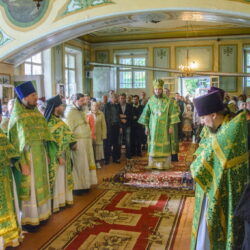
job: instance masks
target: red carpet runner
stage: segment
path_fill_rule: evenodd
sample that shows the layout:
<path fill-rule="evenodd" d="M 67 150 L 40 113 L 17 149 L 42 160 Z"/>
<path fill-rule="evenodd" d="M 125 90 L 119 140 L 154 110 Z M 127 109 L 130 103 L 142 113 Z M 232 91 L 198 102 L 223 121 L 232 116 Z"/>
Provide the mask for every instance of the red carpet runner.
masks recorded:
<path fill-rule="evenodd" d="M 136 191 L 128 191 L 106 190 L 87 208 L 80 213 L 75 219 L 56 235 L 40 249 L 62 249 L 73 250 L 77 249 L 96 250 L 106 249 L 117 250 L 137 250 L 150 249 L 154 250 L 159 249 L 171 249 L 174 241 L 180 216 L 185 202 L 185 196 L 178 194 L 169 196 L 167 192 L 149 189 L 139 189 Z"/>
<path fill-rule="evenodd" d="M 144 166 L 148 165 L 146 158 L 135 162 L 132 166 L 127 166 L 123 172 L 115 176 L 118 180 L 111 179 L 99 185 L 99 188 L 104 189 L 103 193 L 98 197 L 74 219 L 45 244 L 41 249 L 57 250 L 61 249 L 74 250 L 78 249 L 85 250 L 139 250 L 150 249 L 155 250 L 172 249 L 174 242 L 178 226 L 187 195 L 193 195 L 193 191 L 187 191 L 172 189 L 163 189 L 170 172 L 163 171 L 156 174 L 152 171 L 145 171 Z M 179 163 L 175 163 L 174 172 L 188 172 L 193 153 L 195 148 L 188 143 L 182 143 L 180 146 Z M 136 182 L 140 176 L 146 174 L 151 178 L 151 184 L 155 185 L 159 188 L 142 188 L 143 185 L 133 186 L 124 185 L 124 174 L 137 174 Z M 173 178 L 173 182 L 179 183 L 181 179 L 177 176 Z"/>

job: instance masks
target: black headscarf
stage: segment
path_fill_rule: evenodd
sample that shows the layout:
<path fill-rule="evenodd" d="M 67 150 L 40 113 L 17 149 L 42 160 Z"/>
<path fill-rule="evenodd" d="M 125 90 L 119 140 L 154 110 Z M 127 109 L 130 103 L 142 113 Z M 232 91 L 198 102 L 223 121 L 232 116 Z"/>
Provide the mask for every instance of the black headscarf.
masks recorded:
<path fill-rule="evenodd" d="M 56 107 L 60 106 L 62 103 L 63 105 L 60 95 L 56 95 L 58 96 L 55 96 L 51 98 L 46 101 L 46 108 L 44 114 L 45 119 L 46 119 L 48 122 L 50 118 Z"/>

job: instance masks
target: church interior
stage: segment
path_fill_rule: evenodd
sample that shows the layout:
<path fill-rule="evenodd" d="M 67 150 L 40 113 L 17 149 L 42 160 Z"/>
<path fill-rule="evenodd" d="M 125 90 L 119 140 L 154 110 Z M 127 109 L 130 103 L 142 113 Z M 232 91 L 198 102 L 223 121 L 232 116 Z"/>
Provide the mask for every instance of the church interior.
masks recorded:
<path fill-rule="evenodd" d="M 184 0 L 180 1 L 106 0 L 0 0 L 0 98 L 3 110 L 16 95 L 15 88 L 23 82 L 32 82 L 36 90 L 39 104 L 44 104 L 49 99 L 57 95 L 63 97 L 66 104 L 70 103 L 72 94 L 80 93 L 102 103 L 104 95 L 110 99 L 110 91 L 128 96 L 141 98 L 142 93 L 148 98 L 154 95 L 154 79 L 162 79 L 168 92 L 169 98 L 176 98 L 176 94 L 182 97 L 189 96 L 191 101 L 204 93 L 211 87 L 222 88 L 231 101 L 244 95 L 246 105 L 250 107 L 250 0 L 244 0 Z M 97 183 L 82 192 L 73 192 L 73 203 L 61 208 L 37 226 L 30 228 L 23 228 L 22 240 L 18 246 L 4 246 L 10 249 L 110 249 L 118 250 L 167 249 L 181 250 L 190 249 L 195 203 L 195 182 L 191 176 L 190 168 L 198 145 L 194 133 L 181 128 L 179 132 L 184 133 L 177 143 L 176 159 L 172 160 L 170 170 L 146 169 L 148 164 L 147 137 L 144 142 L 142 152 L 132 157 L 127 155 L 128 148 L 126 139 L 120 143 L 120 156 L 111 162 L 101 161 L 101 166 L 96 169 Z M 190 111 L 187 104 L 184 112 Z M 196 125 L 192 119 L 192 128 Z M 160 117 L 162 111 L 157 111 Z M 140 136 L 135 133 L 134 137 Z"/>

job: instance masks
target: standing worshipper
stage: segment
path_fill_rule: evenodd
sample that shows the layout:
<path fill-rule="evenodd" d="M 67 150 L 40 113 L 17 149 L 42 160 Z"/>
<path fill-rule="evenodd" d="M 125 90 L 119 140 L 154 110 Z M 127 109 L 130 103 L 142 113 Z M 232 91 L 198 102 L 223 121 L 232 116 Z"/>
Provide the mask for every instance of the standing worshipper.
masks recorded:
<path fill-rule="evenodd" d="M 103 95 L 102 97 L 102 101 L 101 101 L 99 109 L 103 112 L 104 108 L 104 106 L 108 101 L 108 96 L 107 95 Z"/>
<path fill-rule="evenodd" d="M 114 163 L 120 163 L 120 157 L 119 159 L 120 154 L 119 141 L 119 137 L 121 130 L 120 120 L 119 107 L 117 103 L 117 99 L 118 99 L 116 94 L 112 94 L 111 101 L 104 105 L 104 113 L 107 126 L 107 138 L 104 142 L 104 146 L 105 164 L 109 164 L 111 154 Z"/>
<path fill-rule="evenodd" d="M 19 159 L 18 154 L 14 147 L 10 143 L 3 131 L 0 128 L 0 184 L 0 197 L 1 195 L 0 204 L 0 249 L 4 249 L 7 247 L 14 247 L 18 246 L 21 239 L 21 229 L 19 207 L 17 195 L 15 182 L 12 174 L 11 167 L 14 167 L 14 163 Z M 1 108 L 1 103 L 0 106 L 0 122 L 2 113 Z"/>
<path fill-rule="evenodd" d="M 73 133 L 73 134 L 77 141 L 76 150 L 72 151 L 73 169 L 74 190 L 79 190 L 90 189 L 92 184 L 97 184 L 96 168 L 92 144 L 91 132 L 89 123 L 87 117 L 86 113 L 82 109 L 85 104 L 84 95 L 80 93 L 73 95 L 73 105 L 67 107 L 65 112 L 66 122 L 69 127 Z"/>
<path fill-rule="evenodd" d="M 203 132 L 199 147 L 195 153 L 196 157 L 191 166 L 192 175 L 196 183 L 195 208 L 193 223 L 191 245 L 191 249 L 218 250 L 222 250 L 241 249 L 241 245 L 244 234 L 243 227 L 243 223 L 234 216 L 234 211 L 239 201 L 245 186 L 249 180 L 248 152 L 247 143 L 247 125 L 245 112 L 242 112 L 232 119 L 225 108 L 219 91 L 215 91 L 194 99 L 194 104 L 198 114 L 205 126 L 206 133 Z"/>
<path fill-rule="evenodd" d="M 60 207 L 63 207 L 68 204 L 73 204 L 73 195 L 72 191 L 74 186 L 72 173 L 71 154 L 71 149 L 75 147 L 76 141 L 74 138 L 73 134 L 68 126 L 61 118 L 64 112 L 64 106 L 61 99 L 59 95 L 58 95 L 47 100 L 44 115 L 48 122 L 48 126 L 58 146 L 54 153 L 55 154 L 54 161 L 50 161 L 49 168 L 49 173 L 51 189 L 51 192 L 53 200 L 53 212 L 59 211 Z"/>
<path fill-rule="evenodd" d="M 178 112 L 175 111 L 173 103 L 170 99 L 163 95 L 163 90 L 164 80 L 158 79 L 153 81 L 154 90 L 154 94 L 149 100 L 143 111 L 143 112 L 138 122 L 145 125 L 145 132 L 149 137 L 149 142 L 148 149 L 149 159 L 148 168 L 165 169 L 169 169 L 171 166 L 171 154 L 170 135 L 173 131 L 173 125 L 179 122 Z"/>
<path fill-rule="evenodd" d="M 22 225 L 30 225 L 34 226 L 39 225 L 40 222 L 48 219 L 51 214 L 51 200 L 49 180 L 48 169 L 48 154 L 50 151 L 50 147 L 55 146 L 54 141 L 50 132 L 45 118 L 41 115 L 36 106 L 37 104 L 37 94 L 32 82 L 28 81 L 21 84 L 15 88 L 17 96 L 9 123 L 9 127 L 8 132 L 10 141 L 15 147 L 21 156 L 20 160 L 21 174 L 21 188 L 19 192 L 19 197 L 21 201 L 22 217 Z"/>
<path fill-rule="evenodd" d="M 146 94 L 143 90 L 143 92 L 141 92 L 141 99 L 139 101 L 142 106 L 145 106 L 148 100 L 146 96 Z"/>
<path fill-rule="evenodd" d="M 122 132 L 120 135 L 120 139 L 119 144 L 120 142 L 119 159 L 121 155 L 121 147 L 123 143 L 123 139 L 125 139 L 126 151 L 126 157 L 127 159 L 131 159 L 131 124 L 132 116 L 131 118 L 132 106 L 128 103 L 126 101 L 126 94 L 124 93 L 120 95 L 119 106 L 120 123 L 122 131 Z"/>
<path fill-rule="evenodd" d="M 138 95 L 134 95 L 133 97 L 132 116 L 131 114 L 132 119 L 131 126 L 131 150 L 132 156 L 141 156 L 141 154 L 142 138 L 144 133 L 144 129 L 142 125 L 138 123 L 138 121 L 143 111 L 143 107 L 139 102 L 139 97 Z"/>
<path fill-rule="evenodd" d="M 193 117 L 192 106 L 189 104 L 186 105 L 186 109 L 183 113 L 183 120 L 182 129 L 184 137 L 184 140 L 191 141 L 193 132 Z"/>
<path fill-rule="evenodd" d="M 104 158 L 103 139 L 104 141 L 107 137 L 107 130 L 105 118 L 103 112 L 99 110 L 99 106 L 97 102 L 92 102 L 91 105 L 91 114 L 94 118 L 94 123 L 95 131 L 94 135 L 93 144 L 94 151 L 96 164 L 97 168 L 101 168 L 101 160 L 105 159 Z"/>

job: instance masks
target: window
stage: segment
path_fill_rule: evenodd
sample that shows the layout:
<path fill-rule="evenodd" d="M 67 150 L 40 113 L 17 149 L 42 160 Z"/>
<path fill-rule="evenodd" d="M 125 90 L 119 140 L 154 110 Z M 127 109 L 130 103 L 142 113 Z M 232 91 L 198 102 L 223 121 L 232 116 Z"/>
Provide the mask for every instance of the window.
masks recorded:
<path fill-rule="evenodd" d="M 25 75 L 42 75 L 43 73 L 43 67 L 42 52 L 39 53 L 26 60 L 24 64 L 24 69 Z"/>
<path fill-rule="evenodd" d="M 188 94 L 191 98 L 191 100 L 195 97 L 202 95 L 207 93 L 207 92 L 210 87 L 210 77 L 182 77 L 181 80 L 181 87 L 180 85 L 181 95 L 183 96 L 187 96 Z"/>
<path fill-rule="evenodd" d="M 69 97 L 76 93 L 76 54 L 69 53 L 65 53 L 65 75 L 66 91 L 66 95 Z"/>
<path fill-rule="evenodd" d="M 245 52 L 245 64 L 244 62 L 245 67 L 245 71 L 246 73 L 250 73 L 250 50 L 248 49 L 246 49 Z M 245 77 L 244 82 L 245 82 L 245 86 L 248 87 L 250 87 L 250 77 Z"/>
<path fill-rule="evenodd" d="M 118 73 L 119 88 L 145 88 L 146 86 L 146 71 L 144 70 L 128 68 L 123 67 L 125 68 L 119 68 Z M 146 66 L 146 56 L 141 55 L 138 55 L 134 56 L 118 56 L 118 64 L 123 64 L 141 66 Z"/>

